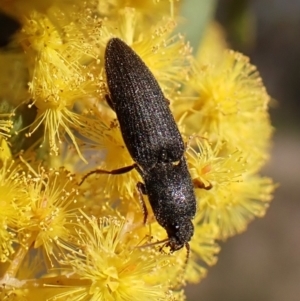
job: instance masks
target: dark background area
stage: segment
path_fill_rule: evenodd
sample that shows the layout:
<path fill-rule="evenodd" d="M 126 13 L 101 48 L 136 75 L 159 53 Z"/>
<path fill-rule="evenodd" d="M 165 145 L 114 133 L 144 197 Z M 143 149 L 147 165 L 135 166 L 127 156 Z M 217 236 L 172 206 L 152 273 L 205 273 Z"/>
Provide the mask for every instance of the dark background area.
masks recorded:
<path fill-rule="evenodd" d="M 11 18 L 4 14 L 0 12 L 0 48 L 4 48 L 9 42 L 11 37 L 20 27 L 20 25 L 15 21 Z"/>
<path fill-rule="evenodd" d="M 216 18 L 224 27 L 229 42 L 232 48 L 242 52 L 249 56 L 260 72 L 269 93 L 273 99 L 270 112 L 273 124 L 275 128 L 274 141 L 271 159 L 263 171 L 263 174 L 271 177 L 281 186 L 277 189 L 269 210 L 264 218 L 255 220 L 249 227 L 247 231 L 221 244 L 222 248 L 218 263 L 210 269 L 207 277 L 198 285 L 192 285 L 187 288 L 188 300 L 227 301 L 300 301 L 300 204 L 299 200 L 300 190 L 300 113 L 300 0 L 219 0 L 217 5 Z M 5 46 L 12 32 L 17 29 L 19 25 L 4 17 L 0 16 L 0 47 Z"/>

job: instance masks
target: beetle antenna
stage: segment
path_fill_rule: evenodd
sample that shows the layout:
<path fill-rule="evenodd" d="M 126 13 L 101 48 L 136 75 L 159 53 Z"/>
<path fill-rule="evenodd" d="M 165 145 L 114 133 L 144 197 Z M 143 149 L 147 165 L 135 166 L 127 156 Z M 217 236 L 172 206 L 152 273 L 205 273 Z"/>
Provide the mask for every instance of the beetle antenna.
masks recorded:
<path fill-rule="evenodd" d="M 185 281 L 185 276 L 188 262 L 190 255 L 190 247 L 189 243 L 186 243 L 185 246 L 187 252 L 186 253 L 186 258 L 181 270 L 182 272 L 178 277 L 177 281 L 172 288 L 172 289 L 177 290 L 177 289 L 181 289 Z"/>
<path fill-rule="evenodd" d="M 138 246 L 135 248 L 146 248 L 150 247 L 163 243 L 167 243 L 169 241 L 168 237 L 167 239 L 161 240 L 156 242 L 144 244 L 144 245 Z M 162 249 L 165 245 L 165 244 L 160 248 L 160 252 Z"/>
<path fill-rule="evenodd" d="M 184 266 L 184 272 L 185 272 L 188 262 L 190 255 L 190 246 L 188 242 L 185 244 L 185 246 L 187 251 L 186 258 Z"/>

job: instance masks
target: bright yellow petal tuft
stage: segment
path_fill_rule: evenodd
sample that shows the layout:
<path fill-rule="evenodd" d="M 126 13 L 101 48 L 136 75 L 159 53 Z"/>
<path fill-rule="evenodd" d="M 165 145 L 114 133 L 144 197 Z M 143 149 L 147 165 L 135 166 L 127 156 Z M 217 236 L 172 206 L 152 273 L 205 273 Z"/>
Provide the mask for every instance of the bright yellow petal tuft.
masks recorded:
<path fill-rule="evenodd" d="M 229 149 L 233 150 L 237 148 L 243 151 L 249 162 L 257 164 L 256 170 L 266 161 L 269 148 L 269 142 L 272 131 L 266 111 L 268 105 L 269 97 L 265 90 L 260 77 L 255 67 L 249 63 L 249 59 L 241 54 L 231 51 L 226 51 L 218 63 L 212 62 L 199 62 L 200 64 L 191 83 L 198 96 L 192 101 L 187 102 L 180 110 L 185 112 L 185 123 L 186 135 L 196 134 L 207 137 L 214 142 L 216 136 L 219 141 L 226 141 Z"/>
<path fill-rule="evenodd" d="M 195 225 L 195 231 L 194 236 L 190 243 L 191 251 L 191 255 L 189 259 L 185 277 L 189 282 L 196 283 L 202 280 L 206 276 L 208 271 L 208 267 L 216 264 L 217 260 L 217 254 L 219 253 L 220 249 L 216 242 L 219 236 L 219 230 L 217 226 L 213 224 L 197 224 L 197 218 L 196 216 Z"/>
<path fill-rule="evenodd" d="M 96 95 L 102 78 L 100 77 L 101 69 L 99 65 L 97 70 L 96 67 L 98 63 L 99 50 L 98 39 L 101 23 L 98 19 L 93 19 L 88 28 L 86 20 L 89 16 L 80 14 L 80 11 L 73 11 L 72 17 L 81 19 L 81 24 L 71 23 L 64 24 L 68 21 L 60 10 L 49 10 L 48 15 L 36 12 L 32 13 L 26 21 L 17 39 L 27 54 L 30 79 L 29 84 L 29 91 L 32 103 L 29 106 L 35 105 L 39 111 L 35 121 L 32 125 L 30 135 L 39 128 L 43 122 L 45 125 L 45 135 L 49 140 L 50 150 L 56 155 L 59 148 L 59 144 L 65 133 L 69 136 L 80 154 L 77 142 L 71 129 L 80 130 L 85 127 L 85 117 L 74 113 L 73 111 L 75 103 L 79 100 L 91 98 Z M 53 23 L 49 15 L 55 16 L 60 23 L 61 27 Z M 87 33 L 91 34 L 89 42 L 84 42 Z"/>
<path fill-rule="evenodd" d="M 220 238 L 225 239 L 243 231 L 247 228 L 247 226 L 254 218 L 263 216 L 269 206 L 275 186 L 273 182 L 268 178 L 262 178 L 258 176 L 249 176 L 245 175 L 243 181 L 243 182 L 236 183 L 232 182 L 226 187 L 216 187 L 207 192 L 200 189 L 195 190 L 200 203 L 199 208 L 199 219 L 206 223 L 211 223 L 217 225 L 219 229 Z"/>
<path fill-rule="evenodd" d="M 72 267 L 73 271 L 82 279 L 88 280 L 89 285 L 80 289 L 70 290 L 69 294 L 73 296 L 74 300 L 114 300 L 119 301 L 128 300 L 166 300 L 166 296 L 168 292 L 168 284 L 160 282 L 159 274 L 165 264 L 166 256 L 149 249 L 138 248 L 139 238 L 133 233 L 124 232 L 124 221 L 113 218 L 103 218 L 98 221 L 94 218 L 89 218 L 86 227 L 83 223 L 77 230 L 78 236 L 79 249 L 70 252 L 64 262 Z M 68 293 L 63 295 L 67 297 Z M 57 298 L 61 298 L 58 294 Z"/>
<path fill-rule="evenodd" d="M 26 193 L 26 207 L 21 229 L 18 230 L 21 237 L 34 237 L 34 248 L 42 247 L 49 258 L 58 256 L 57 244 L 59 240 L 67 240 L 73 228 L 70 224 L 74 220 L 76 220 L 76 213 L 78 208 L 77 201 L 77 184 L 69 173 L 63 169 L 59 170 L 53 170 L 47 171 L 40 167 L 40 172 L 32 176 L 30 172 L 26 177 L 24 173 L 24 189 Z"/>
<path fill-rule="evenodd" d="M 189 164 L 191 176 L 197 187 L 197 183 L 199 183 L 199 188 L 207 188 L 216 186 L 216 185 L 225 187 L 232 182 L 238 182 L 242 181 L 242 175 L 247 169 L 247 162 L 245 158 L 243 158 L 243 153 L 237 150 L 231 153 L 227 154 L 226 143 L 219 143 L 214 145 L 210 144 L 206 138 L 199 139 L 196 136 L 195 140 L 190 143 L 195 145 L 187 148 L 187 159 Z"/>
<path fill-rule="evenodd" d="M 3 262 L 7 261 L 14 252 L 13 243 L 19 242 L 16 236 L 17 229 L 21 226 L 20 221 L 23 219 L 21 214 L 24 209 L 25 204 L 24 199 L 26 195 L 23 188 L 21 179 L 21 168 L 13 162 L 7 161 L 1 162 L 0 177 L 0 205 L 1 209 L 0 214 L 0 261 Z"/>

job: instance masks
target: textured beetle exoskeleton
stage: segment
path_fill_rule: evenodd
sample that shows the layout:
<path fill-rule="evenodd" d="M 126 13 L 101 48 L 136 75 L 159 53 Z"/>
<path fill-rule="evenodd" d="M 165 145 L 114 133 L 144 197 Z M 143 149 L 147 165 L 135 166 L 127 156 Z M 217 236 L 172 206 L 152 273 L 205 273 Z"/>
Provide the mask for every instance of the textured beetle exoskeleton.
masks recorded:
<path fill-rule="evenodd" d="M 112 38 L 107 45 L 105 55 L 105 67 L 111 102 L 117 115 L 124 141 L 132 158 L 136 162 L 143 168 L 148 168 L 158 163 L 179 161 L 184 153 L 184 145 L 183 141 L 168 104 L 156 80 L 146 65 L 133 50 L 118 38 Z"/>
<path fill-rule="evenodd" d="M 104 174 L 119 174 L 131 171 L 134 167 L 139 173 L 145 182 L 137 184 L 144 213 L 144 220 L 147 220 L 147 209 L 143 200 L 142 193 L 147 194 L 154 214 L 159 224 L 167 231 L 168 237 L 166 245 L 170 247 L 171 252 L 178 250 L 186 246 L 189 255 L 189 242 L 194 232 L 192 221 L 196 211 L 196 202 L 192 182 L 184 155 L 185 148 L 182 138 L 168 104 L 154 76 L 142 60 L 131 48 L 118 38 L 112 38 L 107 45 L 105 53 L 105 67 L 108 87 L 110 95 L 107 99 L 109 104 L 115 111 L 117 116 L 124 141 L 135 164 L 112 171 L 96 170 L 89 173 L 82 179 L 81 183 L 90 175 L 95 173 Z"/>

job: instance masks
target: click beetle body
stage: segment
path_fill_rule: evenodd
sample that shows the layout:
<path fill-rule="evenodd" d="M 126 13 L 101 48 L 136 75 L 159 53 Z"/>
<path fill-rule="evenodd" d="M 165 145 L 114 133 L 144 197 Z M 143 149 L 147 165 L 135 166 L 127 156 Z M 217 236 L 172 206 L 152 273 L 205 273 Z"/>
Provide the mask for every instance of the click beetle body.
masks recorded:
<path fill-rule="evenodd" d="M 178 250 L 185 246 L 189 250 L 189 243 L 194 231 L 192 220 L 196 211 L 196 203 L 193 186 L 184 155 L 185 148 L 184 143 L 166 99 L 154 76 L 139 56 L 126 44 L 118 38 L 111 38 L 108 43 L 105 52 L 105 68 L 109 93 L 107 100 L 109 104 L 116 113 L 124 141 L 129 152 L 135 163 L 131 166 L 112 171 L 96 170 L 89 173 L 83 179 L 93 173 L 103 173 L 120 174 L 129 171 L 134 168 L 138 171 L 144 182 L 137 184 L 145 215 L 147 216 L 146 207 L 143 202 L 142 193 L 147 195 L 157 221 L 166 230 L 168 237 L 166 245 L 170 247 L 171 252 Z"/>
<path fill-rule="evenodd" d="M 179 161 L 182 157 L 184 152 L 184 144 L 168 104 L 155 78 L 146 65 L 134 51 L 122 41 L 117 38 L 113 38 L 108 42 L 105 53 L 105 66 L 108 88 L 109 88 L 111 104 L 117 115 L 124 141 L 134 161 L 144 169 L 149 169 L 157 163 L 163 163 Z"/>

